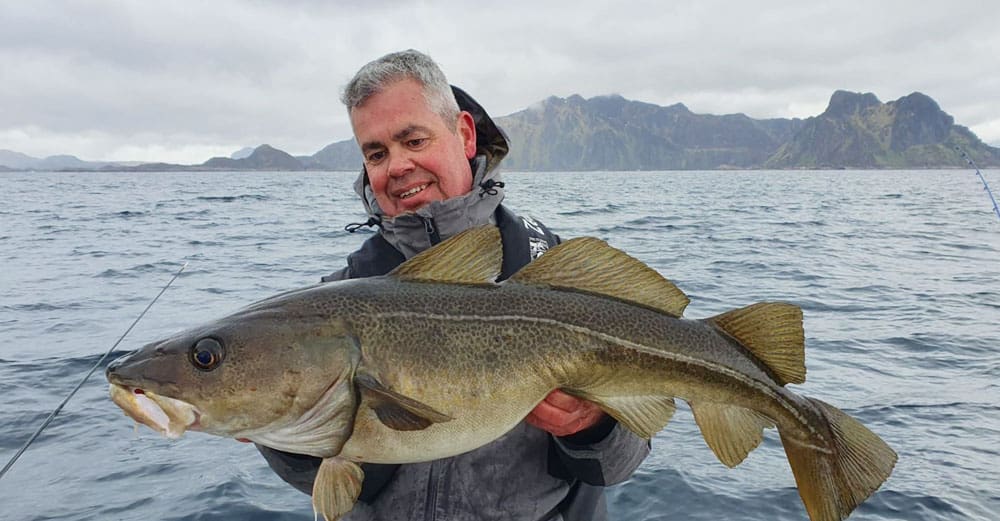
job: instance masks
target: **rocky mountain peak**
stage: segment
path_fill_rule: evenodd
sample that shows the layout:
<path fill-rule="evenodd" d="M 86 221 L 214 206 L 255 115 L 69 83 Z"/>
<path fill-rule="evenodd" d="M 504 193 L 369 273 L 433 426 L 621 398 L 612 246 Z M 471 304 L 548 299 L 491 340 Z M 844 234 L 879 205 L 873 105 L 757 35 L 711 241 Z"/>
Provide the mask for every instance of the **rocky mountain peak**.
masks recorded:
<path fill-rule="evenodd" d="M 841 90 L 837 90 L 832 95 L 827 108 L 823 114 L 827 116 L 836 117 L 847 117 L 858 114 L 869 108 L 881 105 L 879 99 L 872 93 L 860 93 Z"/>
<path fill-rule="evenodd" d="M 912 146 L 932 144 L 943 142 L 948 136 L 954 124 L 954 118 L 940 109 L 938 105 L 933 99 L 919 92 L 915 92 L 888 104 L 896 115 L 892 124 L 892 138 L 890 146 L 893 150 L 904 150 Z"/>

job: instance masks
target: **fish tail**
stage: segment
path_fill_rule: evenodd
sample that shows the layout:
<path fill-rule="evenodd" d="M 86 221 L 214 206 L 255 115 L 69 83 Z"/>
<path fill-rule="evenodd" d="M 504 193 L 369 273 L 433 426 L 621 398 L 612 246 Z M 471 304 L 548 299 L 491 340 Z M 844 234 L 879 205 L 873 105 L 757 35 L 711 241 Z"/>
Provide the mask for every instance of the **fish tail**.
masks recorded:
<path fill-rule="evenodd" d="M 844 412 L 819 400 L 805 398 L 827 422 L 829 427 L 830 439 L 828 446 L 818 447 L 780 433 L 783 445 L 805 507 L 812 521 L 840 521 L 849 515 L 858 505 L 872 494 L 890 475 L 898 456 L 882 439 Z"/>

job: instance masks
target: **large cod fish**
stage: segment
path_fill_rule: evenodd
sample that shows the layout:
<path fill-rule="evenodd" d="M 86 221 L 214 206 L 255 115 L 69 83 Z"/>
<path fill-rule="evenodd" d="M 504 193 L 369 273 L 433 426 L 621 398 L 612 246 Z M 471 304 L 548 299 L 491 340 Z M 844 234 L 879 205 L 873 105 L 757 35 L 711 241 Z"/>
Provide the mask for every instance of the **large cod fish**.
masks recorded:
<path fill-rule="evenodd" d="M 843 520 L 890 476 L 897 454 L 876 435 L 834 406 L 790 392 L 783 385 L 806 380 L 801 309 L 785 303 L 760 303 L 702 320 L 681 319 L 689 298 L 645 264 L 595 238 L 577 238 L 556 246 L 503 283 L 494 283 L 501 269 L 502 246 L 495 226 L 472 229 L 412 258 L 386 276 L 324 284 L 284 293 L 249 306 L 229 316 L 148 345 L 113 362 L 107 369 L 111 398 L 132 418 L 172 438 L 190 429 L 231 438 L 244 438 L 269 447 L 323 458 L 312 493 L 314 509 L 331 521 L 351 510 L 364 476 L 359 463 L 410 463 L 448 457 L 475 449 L 510 431 L 554 388 L 594 402 L 631 431 L 648 439 L 665 427 L 675 408 L 674 397 L 688 401 L 705 440 L 724 465 L 735 467 L 762 441 L 763 429 L 776 426 L 811 521 Z"/>

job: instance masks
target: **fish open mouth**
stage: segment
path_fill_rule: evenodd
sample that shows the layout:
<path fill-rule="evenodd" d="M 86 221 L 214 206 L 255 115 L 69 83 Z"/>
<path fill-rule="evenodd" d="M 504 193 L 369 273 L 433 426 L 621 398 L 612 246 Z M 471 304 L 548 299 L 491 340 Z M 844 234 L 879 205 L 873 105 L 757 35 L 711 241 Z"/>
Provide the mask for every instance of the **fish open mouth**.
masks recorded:
<path fill-rule="evenodd" d="M 145 425 L 165 436 L 172 439 L 179 438 L 186 430 L 200 430 L 200 412 L 192 405 L 186 402 L 160 395 L 138 388 L 112 383 L 109 390 L 112 401 L 122 409 L 130 417 L 138 423 Z"/>

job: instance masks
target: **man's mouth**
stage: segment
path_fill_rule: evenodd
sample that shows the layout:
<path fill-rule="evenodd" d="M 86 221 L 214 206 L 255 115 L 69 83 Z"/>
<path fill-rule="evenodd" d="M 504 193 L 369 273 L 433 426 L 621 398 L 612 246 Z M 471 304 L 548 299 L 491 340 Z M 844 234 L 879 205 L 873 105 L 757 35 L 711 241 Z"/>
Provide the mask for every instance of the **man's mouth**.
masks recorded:
<path fill-rule="evenodd" d="M 401 199 L 406 199 L 411 197 L 422 191 L 430 185 L 428 184 L 423 184 L 418 186 L 417 186 L 406 191 L 401 193 L 398 197 Z"/>

